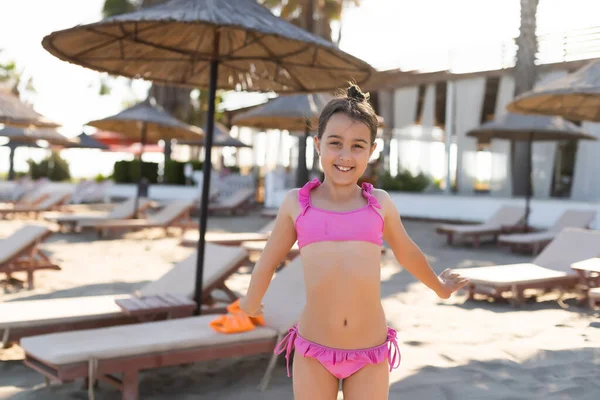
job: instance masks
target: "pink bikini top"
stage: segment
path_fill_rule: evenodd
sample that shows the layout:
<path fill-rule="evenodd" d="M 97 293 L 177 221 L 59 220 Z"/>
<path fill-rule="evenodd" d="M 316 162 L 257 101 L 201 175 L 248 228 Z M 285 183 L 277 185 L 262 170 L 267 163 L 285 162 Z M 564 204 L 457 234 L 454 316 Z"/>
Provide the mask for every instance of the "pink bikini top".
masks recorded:
<path fill-rule="evenodd" d="M 299 249 L 314 242 L 329 241 L 361 241 L 373 243 L 381 246 L 382 242 L 384 222 L 382 217 L 375 209 L 382 209 L 381 205 L 372 194 L 373 186 L 366 182 L 362 184 L 363 196 L 369 201 L 365 206 L 354 210 L 343 212 L 330 211 L 314 207 L 311 203 L 310 196 L 310 191 L 322 184 L 316 178 L 303 186 L 298 195 L 298 200 L 301 207 L 301 211 L 295 222 Z"/>

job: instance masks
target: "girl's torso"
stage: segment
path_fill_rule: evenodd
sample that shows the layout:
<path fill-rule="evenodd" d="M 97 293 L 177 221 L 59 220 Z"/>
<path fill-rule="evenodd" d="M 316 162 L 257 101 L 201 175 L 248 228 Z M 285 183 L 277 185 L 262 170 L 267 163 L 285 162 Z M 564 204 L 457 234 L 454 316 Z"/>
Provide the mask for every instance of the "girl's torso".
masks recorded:
<path fill-rule="evenodd" d="M 363 206 L 347 211 L 336 211 L 326 210 L 312 205 L 310 191 L 319 186 L 320 182 L 315 180 L 308 183 L 298 193 L 298 211 L 293 215 L 304 269 L 307 301 L 299 322 L 299 334 L 305 338 L 325 346 L 343 349 L 356 349 L 377 346 L 386 340 L 386 322 L 380 298 L 380 263 L 383 228 L 383 221 L 380 204 L 372 193 L 372 185 L 363 184 Z"/>

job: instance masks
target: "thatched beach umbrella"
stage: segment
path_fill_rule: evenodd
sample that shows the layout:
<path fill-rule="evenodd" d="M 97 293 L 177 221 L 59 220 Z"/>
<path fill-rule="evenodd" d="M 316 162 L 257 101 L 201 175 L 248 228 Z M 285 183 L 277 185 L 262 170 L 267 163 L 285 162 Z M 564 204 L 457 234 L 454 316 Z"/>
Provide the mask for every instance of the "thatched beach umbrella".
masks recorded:
<path fill-rule="evenodd" d="M 9 92 L 0 89 L 0 124 L 4 124 L 12 126 L 21 127 L 55 128 L 61 125 L 50 120 L 38 113 L 29 106 L 21 102 L 17 96 Z"/>
<path fill-rule="evenodd" d="M 231 90 L 293 92 L 311 92 L 335 90 L 350 81 L 362 84 L 369 78 L 373 70 L 368 64 L 339 50 L 335 45 L 273 15 L 269 10 L 252 0 L 173 0 L 163 4 L 110 18 L 99 22 L 52 33 L 43 40 L 43 46 L 50 52 L 61 59 L 93 69 L 113 74 L 146 79 L 156 82 L 194 87 L 208 87 L 207 134 L 204 159 L 210 160 L 213 140 L 216 88 Z M 198 244 L 198 261 L 196 277 L 196 297 L 199 313 L 202 291 L 204 250 L 211 164 L 205 162 L 200 218 L 200 238 Z"/>
<path fill-rule="evenodd" d="M 104 130 L 119 133 L 129 139 L 135 140 L 141 144 L 141 149 L 139 153 L 138 182 L 134 209 L 137 214 L 137 207 L 142 188 L 142 157 L 144 150 L 144 146 L 149 142 L 156 143 L 161 139 L 165 140 L 178 139 L 198 139 L 203 137 L 204 133 L 200 128 L 186 124 L 172 116 L 161 107 L 152 97 L 112 116 L 100 120 L 92 121 L 86 124 Z"/>
<path fill-rule="evenodd" d="M 222 124 L 215 122 L 214 126 L 213 143 L 212 147 L 225 147 L 248 148 L 253 147 L 237 139 L 230 136 L 230 130 Z M 202 147 L 205 146 L 206 142 L 205 138 L 198 140 L 178 140 L 177 143 L 178 144 Z"/>
<path fill-rule="evenodd" d="M 298 149 L 299 153 L 296 180 L 296 186 L 300 187 L 308 181 L 308 172 L 306 164 L 306 139 L 310 136 L 310 132 L 317 130 L 319 115 L 325 106 L 334 96 L 328 93 L 315 93 L 311 94 L 286 95 L 280 96 L 250 110 L 236 115 L 232 120 L 232 124 L 239 126 L 250 127 L 261 129 L 279 129 L 301 134 Z M 383 126 L 383 118 L 378 116 L 379 125 Z"/>
<path fill-rule="evenodd" d="M 549 82 L 519 96 L 507 106 L 508 111 L 526 114 L 533 114 L 556 115 L 575 121 L 587 121 L 600 122 L 600 61 L 593 61 L 575 72 L 558 79 Z"/>
<path fill-rule="evenodd" d="M 36 147 L 36 142 L 42 140 L 54 145 L 66 146 L 77 143 L 77 139 L 69 139 L 53 129 L 44 129 L 28 128 L 12 126 L 7 126 L 0 130 L 0 137 L 5 137 L 9 139 L 9 143 L 16 143 L 16 146 L 9 146 L 10 150 L 9 159 L 9 167 L 8 180 L 13 180 L 15 175 L 14 168 L 14 157 L 16 148 L 27 145 L 30 147 Z"/>
<path fill-rule="evenodd" d="M 97 140 L 91 136 L 84 133 L 82 133 L 76 137 L 80 142 L 65 146 L 68 148 L 79 148 L 92 149 L 107 150 L 110 148 L 103 143 Z"/>
<path fill-rule="evenodd" d="M 574 124 L 560 117 L 553 117 L 541 115 L 524 115 L 507 113 L 493 121 L 488 122 L 474 129 L 467 132 L 467 136 L 478 138 L 479 140 L 488 141 L 492 139 L 502 139 L 528 142 L 528 160 L 526 173 L 528 177 L 528 183 L 526 195 L 526 203 L 525 226 L 528 227 L 528 219 L 530 211 L 530 203 L 532 180 L 531 181 L 532 165 L 532 145 L 534 141 L 580 140 L 597 140 L 594 136 L 586 132 Z"/>

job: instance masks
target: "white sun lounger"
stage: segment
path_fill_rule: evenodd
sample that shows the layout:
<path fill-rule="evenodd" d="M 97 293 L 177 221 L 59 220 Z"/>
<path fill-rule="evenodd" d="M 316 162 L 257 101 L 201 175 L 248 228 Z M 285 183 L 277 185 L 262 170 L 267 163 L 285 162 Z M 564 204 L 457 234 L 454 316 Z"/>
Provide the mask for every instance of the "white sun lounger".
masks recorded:
<path fill-rule="evenodd" d="M 89 397 L 93 399 L 95 380 L 107 381 L 121 390 L 123 400 L 138 400 L 138 375 L 140 371 L 173 365 L 179 365 L 208 360 L 243 356 L 264 353 L 273 354 L 261 387 L 265 388 L 277 358 L 272 352 L 276 344 L 297 321 L 306 300 L 301 260 L 297 258 L 287 267 L 277 273 L 263 300 L 265 325 L 250 331 L 234 334 L 217 333 L 209 325 L 215 316 L 200 316 L 164 321 L 80 331 L 51 334 L 24 338 L 20 343 L 25 352 L 25 365 L 39 372 L 51 381 L 67 381 L 87 377 L 89 384 Z"/>
<path fill-rule="evenodd" d="M 115 295 L 80 297 L 0 303 L 0 330 L 4 346 L 28 336 L 44 333 L 135 323 L 150 318 L 168 318 L 170 309 L 158 311 L 151 309 L 144 313 L 137 312 L 135 316 L 127 315 L 116 302 L 118 300 L 142 298 L 165 295 L 179 296 L 191 300 L 194 296 L 196 264 L 196 252 L 174 266 L 171 270 L 157 280 L 145 285 L 136 295 Z M 243 249 L 206 244 L 203 286 L 204 297 L 203 304 L 205 312 L 219 312 L 225 308 L 215 308 L 216 301 L 212 295 L 214 289 L 223 290 L 228 296 L 228 301 L 234 301 L 236 296 L 224 283 L 247 259 L 247 252 Z"/>
<path fill-rule="evenodd" d="M 517 234 L 500 235 L 498 238 L 498 244 L 508 246 L 515 250 L 523 248 L 533 251 L 534 255 L 539 253 L 539 251 L 553 239 L 554 239 L 559 232 L 566 228 L 588 228 L 591 223 L 596 219 L 596 211 L 592 210 L 566 210 L 548 230 L 540 232 L 523 233 Z"/>
<path fill-rule="evenodd" d="M 495 240 L 501 234 L 521 223 L 525 213 L 524 207 L 507 206 L 503 206 L 487 220 L 483 223 L 477 224 L 445 224 L 439 225 L 436 229 L 437 233 L 447 235 L 447 244 L 452 245 L 456 236 L 469 237 L 473 240 L 474 247 L 478 247 L 482 236 L 492 236 Z"/>
<path fill-rule="evenodd" d="M 524 290 L 529 289 L 540 289 L 544 290 L 559 289 L 563 292 L 575 289 L 579 279 L 575 271 L 570 268 L 571 264 L 597 255 L 600 250 L 600 232 L 591 230 L 568 228 L 559 233 L 553 241 L 530 263 L 458 269 L 454 271 L 470 279 L 470 283 L 467 287 L 470 299 L 474 298 L 476 294 L 482 294 L 495 299 L 503 299 L 506 295 L 510 295 L 509 300 L 515 305 L 521 304 L 524 300 Z"/>

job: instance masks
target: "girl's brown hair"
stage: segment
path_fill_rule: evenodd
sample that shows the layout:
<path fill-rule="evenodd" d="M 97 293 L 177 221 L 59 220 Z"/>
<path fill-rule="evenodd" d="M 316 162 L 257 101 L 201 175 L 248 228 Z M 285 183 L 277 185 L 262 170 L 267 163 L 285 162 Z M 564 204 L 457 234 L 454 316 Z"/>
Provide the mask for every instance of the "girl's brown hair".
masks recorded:
<path fill-rule="evenodd" d="M 344 93 L 329 101 L 320 114 L 318 125 L 318 132 L 317 137 L 321 139 L 327 123 L 332 116 L 337 113 L 342 113 L 354 120 L 365 124 L 369 128 L 370 134 L 371 144 L 375 143 L 378 123 L 376 114 L 373 108 L 369 102 L 369 93 L 363 93 L 357 85 L 351 84 Z"/>

